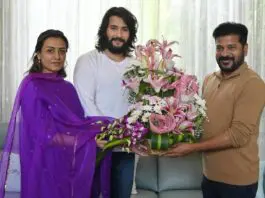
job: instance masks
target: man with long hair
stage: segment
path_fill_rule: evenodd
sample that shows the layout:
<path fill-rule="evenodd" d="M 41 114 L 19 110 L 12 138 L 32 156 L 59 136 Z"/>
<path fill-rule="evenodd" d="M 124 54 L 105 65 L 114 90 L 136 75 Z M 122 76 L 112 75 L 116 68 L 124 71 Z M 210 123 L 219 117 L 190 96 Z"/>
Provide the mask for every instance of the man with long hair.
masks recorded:
<path fill-rule="evenodd" d="M 134 49 L 134 44 L 137 38 L 136 36 L 138 25 L 136 17 L 129 11 L 122 7 L 112 7 L 105 13 L 98 31 L 98 41 L 95 47 L 95 49 L 81 56 L 77 61 L 74 74 L 74 83 L 86 114 L 92 116 L 108 116 L 116 118 L 121 117 L 127 113 L 129 107 L 127 94 L 122 87 L 122 79 L 125 69 L 129 64 L 132 59 L 131 57 L 131 53 Z M 133 182 L 134 162 L 134 153 L 121 152 L 120 150 L 113 152 L 112 159 L 111 188 L 112 198 L 129 198 L 130 196 Z"/>

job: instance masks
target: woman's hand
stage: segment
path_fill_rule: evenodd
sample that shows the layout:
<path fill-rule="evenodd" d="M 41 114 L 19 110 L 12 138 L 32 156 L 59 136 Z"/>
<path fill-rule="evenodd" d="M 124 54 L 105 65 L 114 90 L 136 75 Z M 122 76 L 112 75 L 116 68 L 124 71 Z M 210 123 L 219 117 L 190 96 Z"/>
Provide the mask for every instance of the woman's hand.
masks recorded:
<path fill-rule="evenodd" d="M 97 140 L 96 138 L 96 143 L 99 148 L 103 149 L 104 145 L 108 142 L 105 140 Z"/>

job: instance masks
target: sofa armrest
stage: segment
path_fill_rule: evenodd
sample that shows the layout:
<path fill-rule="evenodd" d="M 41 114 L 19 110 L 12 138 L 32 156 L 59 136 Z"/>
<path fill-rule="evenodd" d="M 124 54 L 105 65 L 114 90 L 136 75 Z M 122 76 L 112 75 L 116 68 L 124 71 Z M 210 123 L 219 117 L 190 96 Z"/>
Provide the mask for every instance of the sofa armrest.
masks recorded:
<path fill-rule="evenodd" d="M 264 198 L 265 186 L 265 161 L 260 161 L 259 179 L 258 184 L 258 188 L 256 196 L 256 198 Z"/>
<path fill-rule="evenodd" d="M 5 139 L 6 133 L 7 131 L 8 123 L 0 123 L 0 150 L 3 149 L 3 144 Z"/>

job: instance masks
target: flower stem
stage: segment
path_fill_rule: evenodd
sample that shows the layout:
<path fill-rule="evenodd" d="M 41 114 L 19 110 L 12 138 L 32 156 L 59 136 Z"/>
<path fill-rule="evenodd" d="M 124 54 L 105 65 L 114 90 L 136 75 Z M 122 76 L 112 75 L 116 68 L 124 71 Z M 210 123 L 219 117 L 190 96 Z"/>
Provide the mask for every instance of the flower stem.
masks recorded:
<path fill-rule="evenodd" d="M 127 143 L 128 145 L 129 137 L 122 139 L 114 139 L 111 141 L 105 144 L 105 147 L 104 145 L 103 150 L 98 153 L 97 152 L 96 161 L 96 166 L 98 166 L 99 165 L 101 161 L 105 156 L 109 150 L 114 148 L 115 147 L 120 146 L 118 145 L 123 145 Z"/>

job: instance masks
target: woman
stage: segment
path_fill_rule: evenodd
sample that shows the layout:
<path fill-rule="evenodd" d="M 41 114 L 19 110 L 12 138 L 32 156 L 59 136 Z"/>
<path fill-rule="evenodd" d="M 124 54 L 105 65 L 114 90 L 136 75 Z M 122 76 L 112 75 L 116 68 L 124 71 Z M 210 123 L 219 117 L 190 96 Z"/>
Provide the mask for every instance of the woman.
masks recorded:
<path fill-rule="evenodd" d="M 66 55 L 68 48 L 68 41 L 62 32 L 55 30 L 47 30 L 39 35 L 33 57 L 33 63 L 28 74 L 24 79 L 21 84 L 17 94 L 10 122 L 0 166 L 0 198 L 4 198 L 4 186 L 6 181 L 9 162 L 9 157 L 11 153 L 18 153 L 20 157 L 21 173 L 21 198 L 88 198 L 93 196 L 92 188 L 95 166 L 96 148 L 95 135 L 100 132 L 101 125 L 109 123 L 110 118 L 102 117 L 96 117 L 84 118 L 84 113 L 73 85 L 63 79 L 66 75 L 64 67 Z M 110 155 L 102 162 L 101 169 L 101 177 L 105 176 L 101 183 L 103 197 L 109 197 L 109 184 L 108 182 Z"/>

